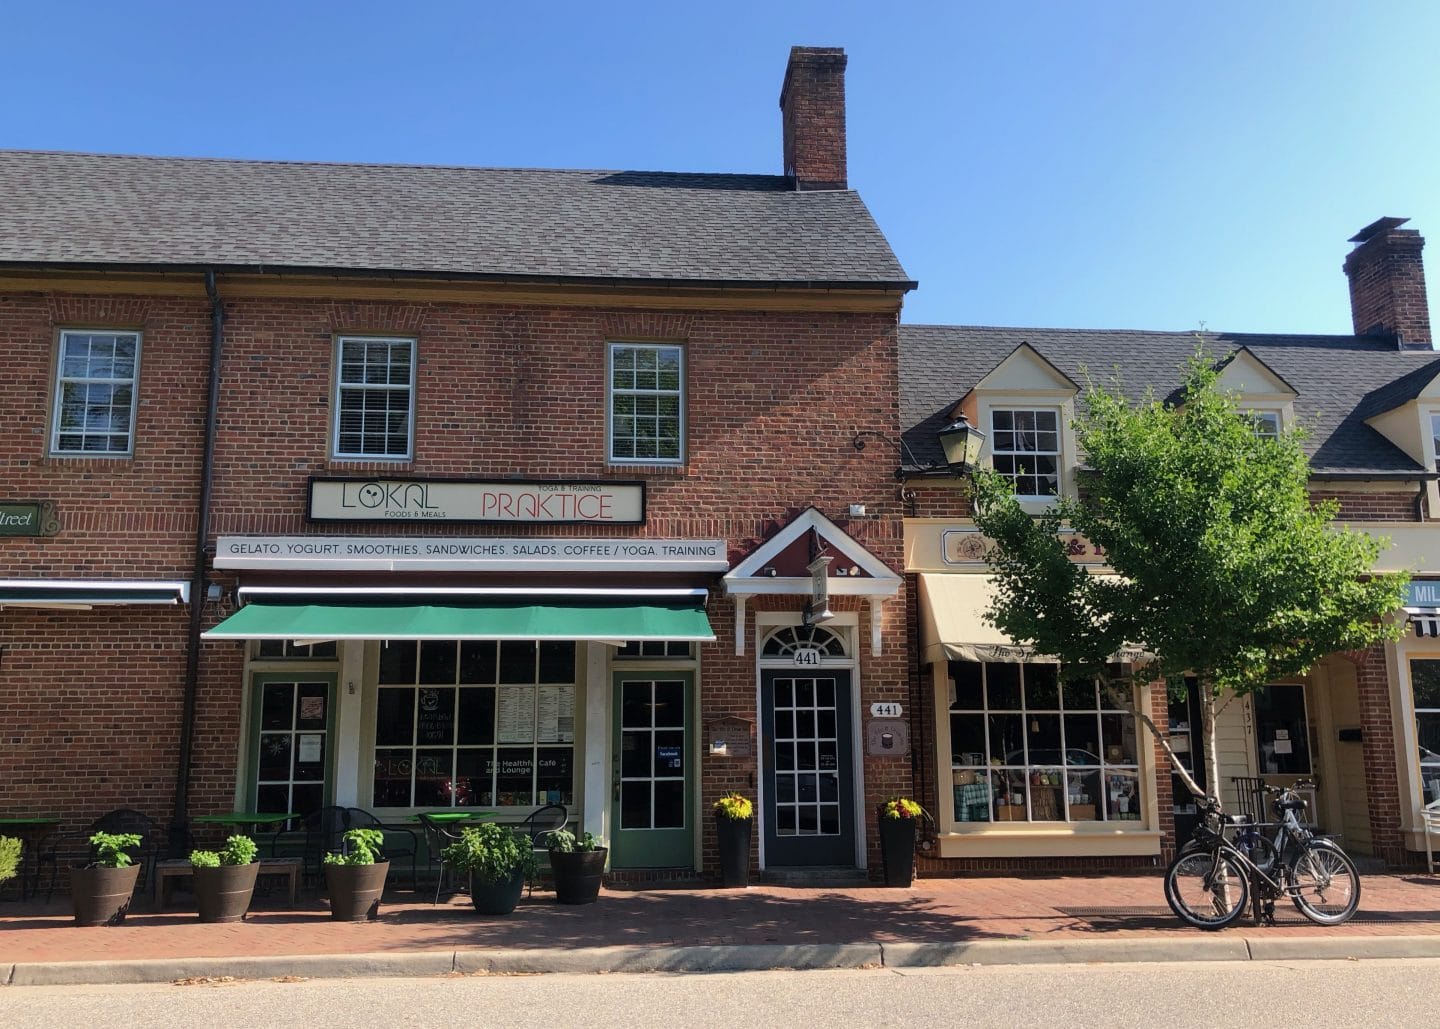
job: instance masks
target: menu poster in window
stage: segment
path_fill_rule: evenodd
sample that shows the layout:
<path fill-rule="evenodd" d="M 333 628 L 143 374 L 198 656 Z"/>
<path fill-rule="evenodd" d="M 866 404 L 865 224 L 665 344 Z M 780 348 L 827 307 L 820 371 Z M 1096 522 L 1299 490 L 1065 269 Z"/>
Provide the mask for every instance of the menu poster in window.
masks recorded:
<path fill-rule="evenodd" d="M 323 736 L 319 734 L 300 734 L 299 739 L 297 760 L 301 763 L 313 763 L 322 760 L 323 744 Z"/>
<path fill-rule="evenodd" d="M 301 696 L 299 700 L 299 719 L 305 721 L 319 721 L 325 719 L 325 698 L 321 696 Z"/>
<path fill-rule="evenodd" d="M 497 714 L 497 743 L 532 743 L 535 738 L 535 691 L 533 687 L 500 687 L 498 691 Z"/>
<path fill-rule="evenodd" d="M 538 743 L 574 742 L 574 710 L 575 690 L 574 686 L 539 686 L 537 702 L 538 714 Z"/>

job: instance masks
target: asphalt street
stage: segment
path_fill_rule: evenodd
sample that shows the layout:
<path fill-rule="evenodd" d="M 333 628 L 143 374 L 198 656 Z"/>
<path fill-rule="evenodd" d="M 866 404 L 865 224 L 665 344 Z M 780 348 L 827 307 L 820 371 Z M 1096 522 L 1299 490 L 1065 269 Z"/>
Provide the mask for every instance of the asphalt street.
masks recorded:
<path fill-rule="evenodd" d="M 547 1027 L 568 1025 L 632 1027 L 834 1024 L 1110 1027 L 1274 1023 L 1287 1025 L 1372 1026 L 1427 1023 L 1433 1010 L 1433 988 L 1440 959 L 1015 966 L 686 974 L 450 976 L 440 978 L 214 982 L 117 986 L 0 987 L 0 1026 L 305 1026 L 322 1025 Z"/>

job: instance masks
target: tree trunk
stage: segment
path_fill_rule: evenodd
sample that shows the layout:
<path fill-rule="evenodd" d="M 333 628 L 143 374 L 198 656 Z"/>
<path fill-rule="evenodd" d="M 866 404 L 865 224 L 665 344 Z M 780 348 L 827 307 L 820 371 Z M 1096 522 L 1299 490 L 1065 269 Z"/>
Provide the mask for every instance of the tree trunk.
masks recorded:
<path fill-rule="evenodd" d="M 1215 729 L 1217 712 L 1214 691 L 1207 683 L 1197 683 L 1196 687 L 1200 692 L 1200 706 L 1203 736 L 1202 740 L 1205 777 L 1212 796 L 1220 798 L 1220 791 L 1218 748 Z"/>
<path fill-rule="evenodd" d="M 1150 684 L 1145 684 L 1147 694 L 1145 703 L 1132 703 L 1131 710 L 1149 730 L 1168 758 L 1173 770 L 1195 797 L 1202 798 L 1206 795 L 1172 749 L 1166 734 L 1159 731 L 1154 721 L 1147 712 Z M 1210 751 L 1206 750 L 1207 775 L 1212 774 L 1210 766 Z M 1208 711 L 1210 720 L 1213 724 L 1213 701 Z M 1207 726 L 1207 739 L 1214 741 Z M 1130 683 L 1132 697 L 1134 682 Z"/>

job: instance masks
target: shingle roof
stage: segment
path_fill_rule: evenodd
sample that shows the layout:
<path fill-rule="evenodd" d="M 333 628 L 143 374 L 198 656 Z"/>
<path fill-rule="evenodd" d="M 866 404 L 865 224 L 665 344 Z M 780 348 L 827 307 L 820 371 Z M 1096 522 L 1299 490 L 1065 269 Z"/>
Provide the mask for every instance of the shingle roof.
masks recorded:
<path fill-rule="evenodd" d="M 902 325 L 900 332 L 901 435 L 920 463 L 939 463 L 941 457 L 935 437 L 951 407 L 1024 341 L 1077 382 L 1115 383 L 1117 376 L 1127 395 L 1138 398 L 1148 389 L 1161 399 L 1173 393 L 1180 381 L 1185 360 L 1197 349 L 1197 333 Z M 1310 336 L 1205 332 L 1206 349 L 1219 361 L 1243 345 L 1296 390 L 1295 413 L 1311 434 L 1305 445 L 1315 475 L 1391 475 L 1424 471 L 1417 463 L 1363 420 L 1412 399 L 1423 385 L 1440 372 L 1440 355 L 1433 351 L 1399 351 L 1391 341 L 1355 336 Z"/>
<path fill-rule="evenodd" d="M 855 191 L 797 192 L 780 176 L 294 163 L 0 151 L 0 262 L 245 267 L 445 274 L 501 278 L 570 278 L 607 281 L 914 287 Z"/>

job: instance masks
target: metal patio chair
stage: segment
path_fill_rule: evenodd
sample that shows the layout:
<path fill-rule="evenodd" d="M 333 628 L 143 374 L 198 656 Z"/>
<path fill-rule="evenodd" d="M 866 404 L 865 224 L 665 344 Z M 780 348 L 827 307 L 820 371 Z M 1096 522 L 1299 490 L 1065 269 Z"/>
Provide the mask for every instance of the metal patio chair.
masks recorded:
<path fill-rule="evenodd" d="M 383 852 L 388 861 L 409 855 L 411 867 L 412 891 L 418 891 L 418 838 L 413 830 L 400 826 L 387 825 L 374 815 L 366 810 L 352 807 L 346 809 L 349 828 L 365 828 L 379 830 L 384 836 Z"/>

